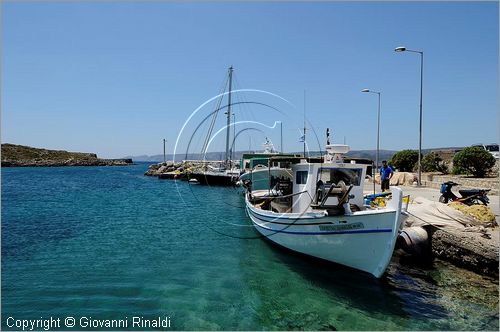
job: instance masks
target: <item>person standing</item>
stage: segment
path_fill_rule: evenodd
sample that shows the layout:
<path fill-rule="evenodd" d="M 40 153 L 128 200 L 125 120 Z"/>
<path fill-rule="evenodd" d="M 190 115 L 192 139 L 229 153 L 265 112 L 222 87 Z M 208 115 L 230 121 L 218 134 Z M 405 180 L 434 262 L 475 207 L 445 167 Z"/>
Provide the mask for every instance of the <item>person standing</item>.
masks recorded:
<path fill-rule="evenodd" d="M 383 159 L 382 163 L 382 167 L 380 168 L 381 188 L 382 191 L 389 190 L 390 179 L 392 178 L 394 172 L 393 171 L 391 167 L 387 165 L 387 161 Z"/>

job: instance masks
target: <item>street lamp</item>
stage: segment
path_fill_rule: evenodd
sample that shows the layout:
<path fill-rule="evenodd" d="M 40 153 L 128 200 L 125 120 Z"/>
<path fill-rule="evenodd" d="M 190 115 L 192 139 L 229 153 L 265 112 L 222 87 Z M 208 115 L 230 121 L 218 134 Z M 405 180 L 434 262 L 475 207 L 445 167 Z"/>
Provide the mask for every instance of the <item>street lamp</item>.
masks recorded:
<path fill-rule="evenodd" d="M 420 101 L 419 124 L 419 142 L 418 165 L 418 184 L 420 187 L 421 183 L 421 160 L 422 138 L 422 103 L 423 81 L 423 65 L 424 53 L 423 51 L 411 50 L 406 48 L 406 47 L 401 46 L 395 48 L 395 52 L 405 52 L 419 53 L 420 55 L 421 60 L 420 71 Z"/>
<path fill-rule="evenodd" d="M 376 156 L 375 169 L 373 181 L 374 181 L 374 189 L 375 187 L 375 176 L 378 172 L 379 158 L 379 151 L 380 145 L 379 147 L 380 135 L 380 114 L 381 96 L 381 92 L 376 91 L 372 91 L 368 89 L 364 89 L 360 92 L 369 93 L 378 94 L 378 103 L 377 124 L 377 145 Z"/>

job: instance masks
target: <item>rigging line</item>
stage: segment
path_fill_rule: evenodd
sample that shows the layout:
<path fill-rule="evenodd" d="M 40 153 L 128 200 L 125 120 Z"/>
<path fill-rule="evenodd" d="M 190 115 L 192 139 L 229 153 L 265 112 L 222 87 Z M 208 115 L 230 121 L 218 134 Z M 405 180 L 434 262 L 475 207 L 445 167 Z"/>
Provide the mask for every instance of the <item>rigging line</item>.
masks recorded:
<path fill-rule="evenodd" d="M 186 159 L 188 159 L 187 156 L 188 153 L 193 140 L 193 138 L 197 132 L 202 126 L 205 122 L 207 120 L 215 113 L 223 109 L 228 107 L 228 105 L 225 105 L 221 107 L 217 109 L 216 109 L 207 115 L 206 115 L 204 119 L 199 122 L 196 128 L 195 128 L 187 145 L 186 152 Z M 247 102 L 240 102 L 232 103 L 233 107 L 234 105 L 245 104 L 257 104 L 266 107 L 271 108 L 278 112 L 280 112 L 279 110 L 270 105 L 269 105 L 262 103 L 249 101 Z"/>
<path fill-rule="evenodd" d="M 208 149 L 208 144 L 209 138 L 211 135 L 217 119 L 218 112 L 215 112 L 212 119 L 208 132 L 205 138 L 204 144 L 202 148 L 201 154 L 204 155 L 206 152 L 207 147 Z M 224 80 L 224 84 L 220 87 L 219 94 L 221 94 L 224 92 L 228 83 L 228 77 Z M 222 102 L 224 96 L 222 95 L 221 96 L 216 105 L 216 109 L 219 109 Z"/>
<path fill-rule="evenodd" d="M 240 89 L 240 85 L 236 75 L 233 74 L 233 84 L 235 88 L 235 90 L 239 90 Z M 243 99 L 241 95 L 237 93 L 236 92 L 233 96 L 234 100 L 238 102 L 243 102 Z M 239 116 L 239 120 L 243 119 L 244 117 L 243 118 L 244 113 L 243 106 L 238 106 Z"/>
<path fill-rule="evenodd" d="M 224 97 L 223 93 L 225 90 L 228 83 L 229 78 L 227 76 L 222 87 L 220 89 L 218 94 L 222 94 L 220 98 L 218 100 L 216 105 L 216 109 L 217 111 L 213 113 L 212 121 L 211 122 L 203 145 L 200 154 L 202 157 L 205 154 L 208 147 L 208 143 L 212 134 L 215 124 L 220 106 Z"/>
<path fill-rule="evenodd" d="M 245 102 L 241 108 L 244 113 L 245 111 L 245 115 L 251 120 L 256 120 L 251 110 L 248 105 L 246 105 L 247 100 L 244 94 L 242 94 L 238 97 L 244 102 Z M 237 77 L 235 77 L 236 82 L 237 86 L 242 87 L 242 85 Z"/>
<path fill-rule="evenodd" d="M 239 109 L 242 113 L 239 117 L 239 121 L 244 120 L 256 120 L 254 115 L 250 106 L 250 104 L 256 104 L 263 105 L 267 107 L 273 108 L 272 106 L 265 104 L 262 103 L 249 101 L 244 93 L 240 93 L 242 94 L 235 94 L 241 102 Z M 236 75 L 235 78 L 235 82 L 237 87 L 242 89 L 242 85 L 238 77 Z"/>
<path fill-rule="evenodd" d="M 221 96 L 221 97 L 218 101 L 216 107 L 217 112 L 213 112 L 213 114 L 209 128 L 207 134 L 205 138 L 204 144 L 202 148 L 201 154 L 205 154 L 208 147 L 208 144 L 209 138 L 211 135 L 217 119 L 218 111 L 222 102 L 223 96 Z"/>

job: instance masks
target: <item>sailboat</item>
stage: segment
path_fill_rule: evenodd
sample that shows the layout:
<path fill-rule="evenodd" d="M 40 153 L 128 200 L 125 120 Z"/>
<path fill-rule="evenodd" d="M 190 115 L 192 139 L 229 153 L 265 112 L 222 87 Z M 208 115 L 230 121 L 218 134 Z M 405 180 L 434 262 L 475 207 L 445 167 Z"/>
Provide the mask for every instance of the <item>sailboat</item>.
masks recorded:
<path fill-rule="evenodd" d="M 233 67 L 231 65 L 228 70 L 228 91 L 227 95 L 228 97 L 227 112 L 224 113 L 227 115 L 226 138 L 225 159 L 221 162 L 219 167 L 212 166 L 207 164 L 203 171 L 197 171 L 193 172 L 189 175 L 189 179 L 195 179 L 199 184 L 210 185 L 230 186 L 234 186 L 240 175 L 240 169 L 238 169 L 231 159 L 230 140 L 231 116 L 231 109 Z M 208 142 L 210 138 L 217 114 L 217 112 L 214 112 L 212 123 L 204 143 L 202 150 L 203 155 L 206 151 Z M 220 97 L 219 106 L 223 96 Z"/>

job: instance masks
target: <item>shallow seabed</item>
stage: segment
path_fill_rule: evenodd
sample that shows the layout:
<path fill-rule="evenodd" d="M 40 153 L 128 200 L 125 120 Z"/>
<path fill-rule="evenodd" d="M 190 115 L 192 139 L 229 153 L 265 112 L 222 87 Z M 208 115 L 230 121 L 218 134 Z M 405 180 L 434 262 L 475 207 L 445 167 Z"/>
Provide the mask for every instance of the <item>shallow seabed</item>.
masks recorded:
<path fill-rule="evenodd" d="M 378 280 L 359 272 L 291 254 L 260 239 L 246 216 L 242 197 L 231 188 L 212 188 L 142 176 L 148 166 L 141 164 L 129 167 L 3 168 L 2 175 L 2 328 L 6 329 L 6 317 L 19 319 L 73 316 L 77 318 L 84 316 L 96 319 L 124 319 L 139 315 L 147 318 L 170 316 L 171 329 L 297 330 L 499 330 L 498 282 L 438 261 L 431 267 L 417 267 L 396 254 L 384 278 Z"/>

